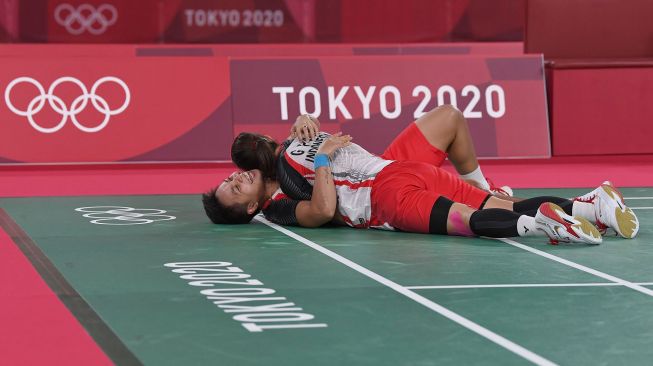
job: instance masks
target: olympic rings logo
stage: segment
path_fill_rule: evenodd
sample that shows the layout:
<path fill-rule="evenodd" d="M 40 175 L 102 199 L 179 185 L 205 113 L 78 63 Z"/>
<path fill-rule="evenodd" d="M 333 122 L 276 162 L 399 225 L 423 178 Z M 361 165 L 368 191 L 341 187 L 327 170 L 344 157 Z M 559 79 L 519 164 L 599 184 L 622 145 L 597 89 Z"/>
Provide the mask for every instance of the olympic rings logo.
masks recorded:
<path fill-rule="evenodd" d="M 98 35 L 103 33 L 112 25 L 117 21 L 118 17 L 117 9 L 113 5 L 107 4 L 101 4 L 98 8 L 86 3 L 75 8 L 67 3 L 58 5 L 55 9 L 54 16 L 57 23 L 64 27 L 70 34 L 79 35 L 86 31 L 94 35 Z"/>
<path fill-rule="evenodd" d="M 129 105 L 131 96 L 130 91 L 126 83 L 117 77 L 107 76 L 98 79 L 91 88 L 90 93 L 84 84 L 78 79 L 69 76 L 65 76 L 57 79 L 51 84 L 47 92 L 38 81 L 30 77 L 19 77 L 10 82 L 5 91 L 5 101 L 9 109 L 16 114 L 27 118 L 31 126 L 41 133 L 54 133 L 63 128 L 69 117 L 74 125 L 83 132 L 92 133 L 102 130 L 109 122 L 111 116 L 122 113 Z M 30 101 L 26 110 L 21 110 L 15 107 L 11 100 L 11 90 L 19 83 L 27 83 L 35 86 L 39 94 Z M 105 99 L 95 93 L 104 82 L 112 82 L 118 84 L 124 91 L 125 99 L 122 105 L 116 109 L 111 109 Z M 61 98 L 55 95 L 56 86 L 69 81 L 79 87 L 82 93 L 71 104 L 70 109 Z M 52 127 L 43 127 L 35 121 L 34 116 L 42 110 L 46 101 L 53 110 L 63 116 L 58 124 Z M 76 115 L 87 107 L 89 100 L 97 111 L 105 115 L 100 125 L 89 127 L 79 122 Z"/>
<path fill-rule="evenodd" d="M 176 216 L 164 215 L 167 211 L 159 209 L 142 209 L 129 207 L 115 206 L 93 206 L 89 207 L 82 207 L 75 209 L 75 211 L 84 213 L 82 217 L 91 218 L 91 223 L 101 225 L 136 225 L 149 224 L 155 222 L 174 220 Z"/>

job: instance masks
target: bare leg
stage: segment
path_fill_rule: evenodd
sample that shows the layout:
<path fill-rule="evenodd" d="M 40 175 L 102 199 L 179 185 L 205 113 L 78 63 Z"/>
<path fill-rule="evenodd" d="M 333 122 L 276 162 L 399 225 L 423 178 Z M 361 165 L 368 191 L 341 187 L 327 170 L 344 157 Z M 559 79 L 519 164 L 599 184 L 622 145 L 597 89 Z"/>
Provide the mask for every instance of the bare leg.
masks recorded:
<path fill-rule="evenodd" d="M 534 217 L 525 214 L 521 214 L 502 208 L 492 208 L 480 210 L 475 210 L 465 205 L 455 202 L 450 208 L 447 219 L 447 234 L 452 235 L 471 236 L 475 235 L 496 238 L 519 236 L 548 236 L 555 244 L 559 241 L 583 242 L 589 244 L 599 244 L 602 240 L 600 233 L 589 221 L 579 216 L 572 216 L 567 214 L 558 206 L 552 203 L 547 202 L 542 204 Z M 492 203 L 501 206 L 508 207 L 512 202 L 505 203 L 493 197 L 489 200 L 496 200 Z"/>
<path fill-rule="evenodd" d="M 443 105 L 428 112 L 415 122 L 417 126 L 424 135 L 431 145 L 447 153 L 449 158 L 460 175 L 467 174 L 475 170 L 479 166 L 474 147 L 467 123 L 461 111 L 450 105 Z"/>
<path fill-rule="evenodd" d="M 510 211 L 514 211 L 514 205 L 515 199 L 511 197 L 503 196 L 498 197 L 494 196 L 490 197 L 483 208 L 484 209 L 496 208 L 505 209 Z"/>
<path fill-rule="evenodd" d="M 470 220 L 471 216 L 476 210 L 473 209 L 466 205 L 458 203 L 454 203 L 451 207 L 448 214 L 447 223 L 447 231 L 448 235 L 471 236 L 476 236 L 470 227 Z"/>
<path fill-rule="evenodd" d="M 428 112 L 417 120 L 415 123 L 431 145 L 448 154 L 448 158 L 452 163 L 457 171 L 461 176 L 475 172 L 471 175 L 481 179 L 463 179 L 468 183 L 481 189 L 490 190 L 480 170 L 472 139 L 467 122 L 462 112 L 450 105 L 442 105 Z M 512 201 L 520 201 L 520 198 L 514 198 L 500 194 L 498 195 Z"/>
<path fill-rule="evenodd" d="M 449 235 L 472 236 L 476 235 L 471 228 L 470 223 L 471 217 L 477 210 L 470 207 L 464 204 L 454 202 L 449 211 L 447 221 L 447 232 Z M 513 211 L 513 202 L 497 198 L 498 197 L 490 197 L 483 209 L 497 208 L 509 211 Z"/>

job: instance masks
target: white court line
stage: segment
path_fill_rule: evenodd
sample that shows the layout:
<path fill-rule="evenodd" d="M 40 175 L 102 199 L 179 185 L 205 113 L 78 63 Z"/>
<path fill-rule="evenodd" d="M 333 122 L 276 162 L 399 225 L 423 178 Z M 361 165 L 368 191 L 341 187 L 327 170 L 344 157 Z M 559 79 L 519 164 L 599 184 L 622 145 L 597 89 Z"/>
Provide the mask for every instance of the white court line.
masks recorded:
<path fill-rule="evenodd" d="M 255 219 L 264 224 L 296 240 L 362 274 L 380 283 L 430 309 L 489 340 L 537 365 L 556 365 L 556 364 L 513 342 L 432 301 L 370 270 L 319 245 L 295 233 L 280 226 L 270 222 L 260 216 L 256 216 Z"/>
<path fill-rule="evenodd" d="M 624 197 L 625 200 L 646 200 L 653 199 L 653 197 Z"/>
<path fill-rule="evenodd" d="M 644 210 L 653 209 L 653 207 L 633 207 L 627 206 L 633 210 Z"/>
<path fill-rule="evenodd" d="M 653 290 L 647 288 L 642 286 L 619 278 L 579 264 L 533 248 L 510 239 L 503 238 L 501 239 L 496 239 L 511 245 L 530 252 L 544 257 L 560 263 L 596 276 L 622 285 L 650 296 L 653 296 Z"/>
<path fill-rule="evenodd" d="M 563 283 L 541 284 L 499 284 L 477 285 L 434 285 L 430 286 L 426 285 L 422 286 L 405 286 L 406 288 L 418 290 L 423 289 L 464 289 L 487 288 L 539 288 L 562 287 L 592 287 L 615 286 L 623 286 L 622 284 L 613 282 L 607 283 Z M 653 285 L 653 282 L 647 282 L 643 283 L 636 283 L 637 285 L 646 286 Z"/>

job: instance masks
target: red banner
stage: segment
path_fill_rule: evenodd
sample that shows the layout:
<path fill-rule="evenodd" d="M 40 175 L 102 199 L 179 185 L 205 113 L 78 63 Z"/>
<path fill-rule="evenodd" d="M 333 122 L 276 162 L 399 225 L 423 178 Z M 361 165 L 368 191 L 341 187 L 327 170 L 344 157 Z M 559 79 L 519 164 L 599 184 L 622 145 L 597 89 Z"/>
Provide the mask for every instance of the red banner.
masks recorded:
<path fill-rule="evenodd" d="M 164 12 L 160 0 L 43 0 L 35 0 L 28 2 L 21 2 L 20 7 L 20 40 L 26 42 L 90 43 L 122 43 L 155 42 L 160 39 L 161 27 L 162 22 L 169 22 L 172 15 Z M 166 1 L 170 5 L 178 4 L 180 0 Z"/>
<path fill-rule="evenodd" d="M 262 43 L 359 42 L 363 43 L 469 41 L 522 41 L 525 0 L 360 0 L 354 1 L 332 0 L 81 0 L 0 0 L 0 30 L 4 21 L 19 23 L 19 31 L 14 40 L 22 42 L 93 43 Z M 19 9 L 19 15 L 2 11 L 3 7 L 13 11 Z"/>
<path fill-rule="evenodd" d="M 314 0 L 270 0 L 263 2 L 252 0 L 98 0 L 35 0 L 27 4 L 21 4 L 20 11 L 21 40 L 35 42 L 86 43 L 150 43 L 154 42 L 183 43 L 212 42 L 248 43 L 301 42 L 314 41 Z"/>
<path fill-rule="evenodd" d="M 182 42 L 258 43 L 305 42 L 314 41 L 315 0 L 268 0 L 264 1 L 248 0 L 182 0 L 175 10 L 166 3 L 167 11 L 177 12 L 171 23 L 167 25 L 163 38 L 168 42 Z"/>
<path fill-rule="evenodd" d="M 215 160 L 228 156 L 232 134 L 229 72 L 227 59 L 219 57 L 50 57 L 45 68 L 41 58 L 0 58 L 0 87 L 4 97 L 0 107 L 0 160 L 7 162 L 25 162 L 34 163 L 67 162 L 164 161 L 192 161 Z"/>
<path fill-rule="evenodd" d="M 259 131 L 281 139 L 287 136 L 290 125 L 298 114 L 309 113 L 319 116 L 325 131 L 353 133 L 359 143 L 376 153 L 380 153 L 405 126 L 426 111 L 444 103 L 455 104 L 468 119 L 480 157 L 538 157 L 550 155 L 541 60 L 539 56 L 455 54 L 462 48 L 434 48 L 439 52 L 452 51 L 455 55 L 401 56 L 356 56 L 293 58 L 230 58 L 217 55 L 214 47 L 148 46 L 118 46 L 11 45 L 0 48 L 0 91 L 3 97 L 0 108 L 0 163 L 44 163 L 150 161 L 213 161 L 230 159 L 229 148 L 235 131 Z M 336 49 L 343 53 L 406 52 L 411 46 L 361 47 L 307 47 L 307 53 Z M 244 46 L 231 48 L 235 54 L 259 54 L 273 47 L 263 46 L 263 51 Z M 290 46 L 278 46 L 291 54 L 302 49 Z M 43 57 L 48 57 L 48 68 L 43 67 Z"/>
<path fill-rule="evenodd" d="M 319 117 L 324 130 L 334 132 L 340 130 L 353 135 L 358 143 L 375 153 L 381 153 L 401 130 L 425 112 L 442 104 L 455 104 L 468 119 L 478 155 L 482 157 L 549 157 L 550 151 L 542 61 L 540 56 L 476 56 L 368 57 L 343 57 L 290 59 L 236 59 L 231 62 L 232 96 L 235 134 L 242 131 L 257 131 L 269 134 L 276 138 L 284 138 L 288 131 L 280 127 L 300 114 L 308 113 Z"/>

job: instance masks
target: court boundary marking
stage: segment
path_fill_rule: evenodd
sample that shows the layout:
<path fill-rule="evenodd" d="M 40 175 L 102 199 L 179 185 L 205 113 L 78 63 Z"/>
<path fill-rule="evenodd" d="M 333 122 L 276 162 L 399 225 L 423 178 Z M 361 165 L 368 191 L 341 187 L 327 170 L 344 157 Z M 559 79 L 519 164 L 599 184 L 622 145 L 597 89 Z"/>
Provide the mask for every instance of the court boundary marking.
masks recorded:
<path fill-rule="evenodd" d="M 255 219 L 271 228 L 280 232 L 319 252 L 369 278 L 399 293 L 458 324 L 496 344 L 513 353 L 535 364 L 551 366 L 556 364 L 549 360 L 468 319 L 422 296 L 413 291 L 390 280 L 306 238 L 289 230 L 267 220 L 260 215 L 256 215 Z"/>
<path fill-rule="evenodd" d="M 66 307 L 113 363 L 121 365 L 144 365 L 122 341 L 72 286 L 29 236 L 12 218 L 4 209 L 0 208 L 0 226 L 8 235 L 29 261 L 50 289 Z"/>
<path fill-rule="evenodd" d="M 591 268 L 577 263 L 531 247 L 508 238 L 499 238 L 498 240 L 510 245 L 554 261 L 559 263 L 596 276 L 621 285 L 650 296 L 653 296 L 653 290 L 644 287 L 636 284 Z"/>
<path fill-rule="evenodd" d="M 465 285 L 426 285 L 404 286 L 409 289 L 421 290 L 436 289 L 454 289 L 499 288 L 544 288 L 567 287 L 610 287 L 623 286 L 622 284 L 613 282 L 605 282 L 601 283 L 591 282 L 586 283 L 558 283 L 540 284 L 536 283 L 530 284 L 487 284 Z M 653 282 L 639 282 L 634 284 L 642 286 L 653 286 Z"/>

